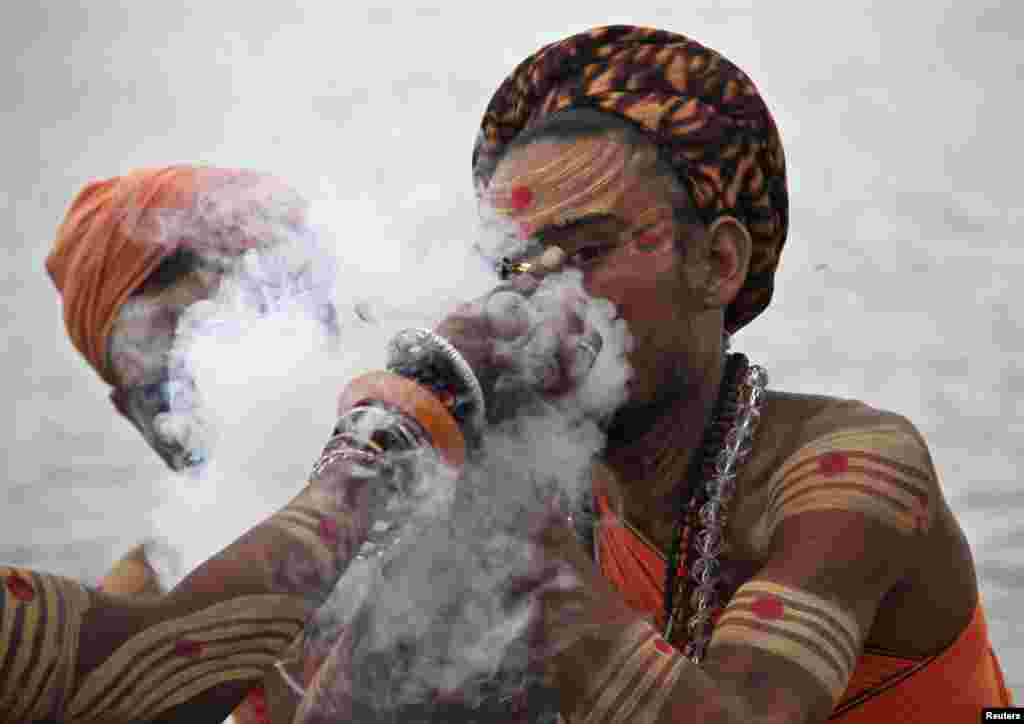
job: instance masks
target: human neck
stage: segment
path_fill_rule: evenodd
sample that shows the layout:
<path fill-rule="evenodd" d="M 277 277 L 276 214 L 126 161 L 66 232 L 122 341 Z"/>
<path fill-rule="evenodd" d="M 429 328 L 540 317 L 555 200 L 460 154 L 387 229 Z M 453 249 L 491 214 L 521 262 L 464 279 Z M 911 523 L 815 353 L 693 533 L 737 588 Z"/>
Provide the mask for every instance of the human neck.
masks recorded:
<path fill-rule="evenodd" d="M 608 429 L 608 445 L 603 462 L 614 474 L 611 505 L 663 551 L 667 551 L 678 515 L 678 502 L 682 490 L 688 483 L 687 474 L 693 455 L 698 454 L 718 396 L 723 372 L 723 353 L 717 353 L 693 383 L 678 385 L 670 395 L 650 405 L 622 411 Z"/>

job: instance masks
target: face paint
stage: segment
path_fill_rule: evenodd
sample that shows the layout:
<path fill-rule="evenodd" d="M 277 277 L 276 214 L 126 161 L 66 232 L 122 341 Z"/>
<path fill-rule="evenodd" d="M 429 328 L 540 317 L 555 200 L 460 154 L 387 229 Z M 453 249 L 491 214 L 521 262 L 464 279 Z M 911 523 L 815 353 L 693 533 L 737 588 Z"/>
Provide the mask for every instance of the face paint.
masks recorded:
<path fill-rule="evenodd" d="M 656 250 L 662 241 L 661 237 L 654 233 L 649 231 L 640 235 L 635 242 L 635 248 L 642 252 L 652 252 Z"/>
<path fill-rule="evenodd" d="M 500 167 L 486 195 L 497 213 L 508 218 L 527 231 L 565 223 L 575 217 L 599 213 L 610 213 L 617 204 L 624 190 L 624 170 L 628 157 L 628 149 L 621 144 L 607 138 L 584 138 L 573 141 L 556 143 L 561 150 L 554 159 L 538 168 L 530 168 L 507 179 Z M 529 157 L 533 152 L 529 146 L 517 151 Z M 541 141 L 535 145 L 551 147 L 552 143 Z"/>

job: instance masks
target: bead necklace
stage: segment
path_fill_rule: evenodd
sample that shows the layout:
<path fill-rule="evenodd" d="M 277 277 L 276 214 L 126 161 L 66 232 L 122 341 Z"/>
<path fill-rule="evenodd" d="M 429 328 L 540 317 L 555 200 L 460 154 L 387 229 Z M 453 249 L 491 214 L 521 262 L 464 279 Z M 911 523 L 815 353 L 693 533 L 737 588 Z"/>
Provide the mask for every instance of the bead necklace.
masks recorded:
<path fill-rule="evenodd" d="M 724 605 L 721 596 L 721 567 L 719 558 L 723 548 L 729 506 L 736 492 L 736 469 L 749 457 L 767 382 L 767 374 L 762 367 L 750 365 L 745 355 L 738 353 L 728 355 L 716 405 L 699 454 L 694 456 L 688 472 L 688 484 L 680 501 L 680 514 L 676 522 L 673 544 L 667 563 L 665 597 L 666 626 L 663 637 L 670 641 L 677 624 L 684 616 L 684 609 L 689 609 L 690 615 L 686 623 L 684 655 L 695 663 L 701 663 L 710 640 L 712 629 Z M 687 576 L 678 577 L 679 558 L 685 555 Z M 694 586 L 687 598 L 687 578 Z"/>

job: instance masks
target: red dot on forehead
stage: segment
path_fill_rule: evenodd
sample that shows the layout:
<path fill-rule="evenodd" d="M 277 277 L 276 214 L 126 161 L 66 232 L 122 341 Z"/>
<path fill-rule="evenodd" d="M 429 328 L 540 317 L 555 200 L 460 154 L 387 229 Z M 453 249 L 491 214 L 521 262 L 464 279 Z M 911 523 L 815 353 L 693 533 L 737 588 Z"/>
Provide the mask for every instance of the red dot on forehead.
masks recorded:
<path fill-rule="evenodd" d="M 822 456 L 819 461 L 819 472 L 827 476 L 835 475 L 847 472 L 849 465 L 849 461 L 848 456 L 842 453 L 834 452 Z"/>
<path fill-rule="evenodd" d="M 636 244 L 639 249 L 643 251 L 651 251 L 658 245 L 660 238 L 658 235 L 652 232 L 648 232 L 641 235 L 637 240 Z"/>
<path fill-rule="evenodd" d="M 763 595 L 756 599 L 753 603 L 751 607 L 752 612 L 759 618 L 766 619 L 777 619 L 782 618 L 785 613 L 785 607 L 781 600 L 775 596 L 771 595 Z"/>
<path fill-rule="evenodd" d="M 517 186 L 512 189 L 510 197 L 512 208 L 517 211 L 525 210 L 533 201 L 533 193 L 527 186 Z"/>

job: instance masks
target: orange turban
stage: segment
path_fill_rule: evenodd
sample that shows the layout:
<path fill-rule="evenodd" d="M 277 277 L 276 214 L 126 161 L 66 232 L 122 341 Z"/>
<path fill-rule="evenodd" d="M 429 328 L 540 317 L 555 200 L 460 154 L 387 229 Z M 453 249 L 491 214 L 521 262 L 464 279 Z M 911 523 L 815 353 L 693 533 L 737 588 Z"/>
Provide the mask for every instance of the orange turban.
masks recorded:
<path fill-rule="evenodd" d="M 169 254 L 184 246 L 195 248 L 210 246 L 222 253 L 238 253 L 256 243 L 218 229 L 191 224 L 199 234 L 169 230 L 164 221 L 171 218 L 186 219 L 197 216 L 207 201 L 203 194 L 215 200 L 222 189 L 233 189 L 229 196 L 241 201 L 222 214 L 229 225 L 232 213 L 247 213 L 272 194 L 287 188 L 291 209 L 301 206 L 297 195 L 275 179 L 268 186 L 266 176 L 255 172 L 186 165 L 135 170 L 125 175 L 87 184 L 76 196 L 58 230 L 53 248 L 46 261 L 46 270 L 63 298 L 64 319 L 71 341 L 107 384 L 116 384 L 107 354 L 109 334 L 122 306 Z"/>

